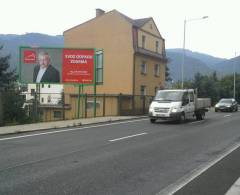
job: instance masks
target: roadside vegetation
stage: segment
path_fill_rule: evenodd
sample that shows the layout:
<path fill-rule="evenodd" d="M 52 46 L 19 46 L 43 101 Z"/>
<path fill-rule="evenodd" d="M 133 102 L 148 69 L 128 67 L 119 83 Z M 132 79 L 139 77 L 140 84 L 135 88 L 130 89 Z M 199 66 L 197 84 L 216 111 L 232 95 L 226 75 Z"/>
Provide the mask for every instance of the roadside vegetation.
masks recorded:
<path fill-rule="evenodd" d="M 22 107 L 24 102 L 23 96 L 20 95 L 21 92 L 19 86 L 17 82 L 17 78 L 16 71 L 14 70 L 10 70 L 10 66 L 9 62 L 10 58 L 10 55 L 4 55 L 2 52 L 3 46 L 0 46 L 0 126 L 7 125 L 21 124 L 25 123 L 30 122 L 30 118 L 27 116 L 25 111 Z"/>
<path fill-rule="evenodd" d="M 184 88 L 197 88 L 198 90 L 198 96 L 201 97 L 210 97 L 213 105 L 220 99 L 223 98 L 233 98 L 234 84 L 234 79 L 233 75 L 228 75 L 221 78 L 217 78 L 216 72 L 208 76 L 206 75 L 202 75 L 199 73 L 195 74 L 194 78 L 193 80 L 185 81 L 184 84 Z M 236 91 L 235 89 L 236 95 L 236 99 L 240 104 L 240 74 L 236 74 L 236 86 L 235 84 Z M 181 88 L 181 82 L 178 82 L 172 85 L 173 88 Z"/>

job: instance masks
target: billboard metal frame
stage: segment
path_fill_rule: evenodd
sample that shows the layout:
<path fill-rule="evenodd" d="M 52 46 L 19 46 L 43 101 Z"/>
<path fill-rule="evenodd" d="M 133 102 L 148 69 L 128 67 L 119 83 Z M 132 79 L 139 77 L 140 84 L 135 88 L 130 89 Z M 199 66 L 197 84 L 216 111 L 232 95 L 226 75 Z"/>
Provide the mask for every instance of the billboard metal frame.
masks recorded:
<path fill-rule="evenodd" d="M 65 85 L 70 85 L 77 86 L 78 88 L 78 108 L 77 115 L 78 113 L 78 118 L 80 118 L 80 91 L 81 87 L 83 92 L 84 85 L 85 86 L 93 86 L 94 96 L 94 117 L 96 117 L 96 49 L 94 48 L 86 48 L 68 47 L 36 47 L 24 46 L 20 46 L 19 49 L 19 64 L 17 69 L 18 81 L 19 83 L 26 84 L 36 84 L 36 86 L 42 84 L 46 84 Z M 94 50 L 94 58 L 93 60 L 94 64 L 93 69 L 94 67 L 93 74 L 93 83 L 89 84 L 77 83 L 52 83 L 44 82 L 38 83 L 22 82 L 22 77 L 21 73 L 22 67 L 22 57 L 21 53 L 22 49 L 63 49 L 82 50 Z M 61 67 L 62 69 L 62 66 Z"/>

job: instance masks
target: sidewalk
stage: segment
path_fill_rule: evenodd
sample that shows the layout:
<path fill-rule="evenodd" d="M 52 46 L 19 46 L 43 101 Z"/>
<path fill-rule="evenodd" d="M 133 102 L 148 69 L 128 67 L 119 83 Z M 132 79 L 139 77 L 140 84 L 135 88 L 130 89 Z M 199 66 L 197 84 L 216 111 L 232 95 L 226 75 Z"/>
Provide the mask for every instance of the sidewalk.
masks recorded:
<path fill-rule="evenodd" d="M 67 120 L 63 121 L 45 122 L 29 124 L 24 125 L 8 126 L 0 127 L 0 135 L 11 134 L 24 132 L 35 131 L 39 130 L 52 129 L 68 127 L 74 127 L 84 125 L 94 124 L 106 122 L 110 122 L 126 120 L 137 119 L 142 118 L 146 118 L 146 116 L 110 116 L 108 117 L 100 117 L 83 119 Z"/>

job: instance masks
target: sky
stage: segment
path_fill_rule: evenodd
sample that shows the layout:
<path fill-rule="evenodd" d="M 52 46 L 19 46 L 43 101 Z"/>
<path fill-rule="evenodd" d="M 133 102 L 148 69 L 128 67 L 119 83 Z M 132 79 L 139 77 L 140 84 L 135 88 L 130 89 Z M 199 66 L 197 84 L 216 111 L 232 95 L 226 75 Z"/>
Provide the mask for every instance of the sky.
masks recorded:
<path fill-rule="evenodd" d="M 88 1 L 79 0 L 1 0 L 0 25 L 0 34 L 22 34 L 35 32 L 52 35 L 62 35 L 64 31 L 95 17 L 95 9 L 98 8 L 105 10 L 107 12 L 115 9 L 128 16 L 134 19 L 152 17 L 154 20 L 162 36 L 165 40 L 165 46 L 167 49 L 174 48 L 183 48 L 183 41 L 184 21 L 186 18 L 186 42 L 185 48 L 196 52 L 199 52 L 222 58 L 231 58 L 240 55 L 240 28 L 239 24 L 240 14 L 240 0 L 149 0 L 145 1 L 133 0 L 86 0 Z M 206 15 L 210 18 L 191 21 L 188 20 L 201 18 Z"/>

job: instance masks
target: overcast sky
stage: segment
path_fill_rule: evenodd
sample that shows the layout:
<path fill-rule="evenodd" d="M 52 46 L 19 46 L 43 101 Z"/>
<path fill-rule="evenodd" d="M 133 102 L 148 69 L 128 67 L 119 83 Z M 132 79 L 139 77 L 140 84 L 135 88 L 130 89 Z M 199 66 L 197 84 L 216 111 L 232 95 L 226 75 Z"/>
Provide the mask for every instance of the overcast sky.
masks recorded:
<path fill-rule="evenodd" d="M 106 11 L 110 11 L 116 9 L 126 15 L 134 19 L 149 17 L 153 18 L 161 34 L 166 42 L 166 48 L 182 48 L 183 42 L 183 37 L 184 19 L 200 18 L 204 16 L 209 16 L 208 19 L 192 21 L 187 22 L 186 35 L 186 48 L 191 50 L 208 54 L 218 57 L 227 58 L 231 58 L 235 56 L 235 52 L 240 55 L 240 0 L 147 0 L 145 1 L 133 0 L 54 0 L 1 0 L 0 23 L 0 34 L 23 34 L 31 32 L 37 32 L 52 35 L 62 34 L 66 30 L 72 27 L 95 17 L 95 9 L 100 8 Z"/>

